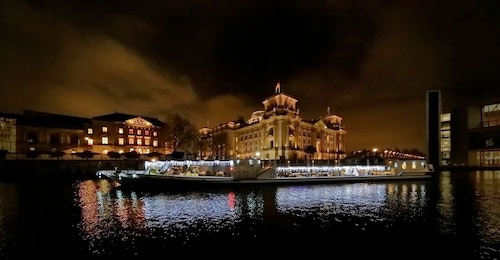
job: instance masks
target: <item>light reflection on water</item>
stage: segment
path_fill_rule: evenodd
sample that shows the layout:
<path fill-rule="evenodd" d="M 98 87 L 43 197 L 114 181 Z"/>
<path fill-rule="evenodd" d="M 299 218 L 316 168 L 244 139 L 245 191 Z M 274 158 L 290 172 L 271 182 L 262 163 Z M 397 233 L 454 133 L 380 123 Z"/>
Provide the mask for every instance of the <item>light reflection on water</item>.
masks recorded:
<path fill-rule="evenodd" d="M 7 183 L 0 183 L 0 258 L 1 260 L 3 255 L 1 252 L 3 251 L 2 248 L 9 248 L 14 244 L 15 232 L 14 233 L 16 222 L 15 224 L 15 219 L 18 214 L 18 209 L 17 205 L 19 201 L 16 192 L 15 185 Z"/>
<path fill-rule="evenodd" d="M 480 171 L 476 172 L 441 172 L 437 181 L 415 181 L 289 186 L 267 186 L 239 189 L 212 190 L 208 191 L 162 192 L 132 191 L 116 189 L 104 180 L 85 180 L 64 187 L 59 183 L 0 183 L 0 259 L 8 259 L 9 254 L 23 255 L 32 252 L 37 252 L 37 256 L 53 256 L 61 244 L 68 244 L 69 255 L 94 256 L 98 255 L 121 256 L 141 256 L 172 252 L 175 248 L 192 249 L 204 245 L 215 247 L 239 248 L 246 255 L 259 250 L 248 250 L 247 245 L 271 245 L 281 247 L 291 247 L 296 251 L 322 243 L 329 246 L 334 245 L 337 253 L 345 252 L 363 240 L 365 250 L 386 258 L 392 255 L 380 250 L 389 243 L 396 248 L 413 251 L 416 244 L 426 244 L 413 254 L 419 253 L 423 257 L 439 256 L 444 257 L 463 256 L 469 259 L 500 259 L 500 171 Z"/>
<path fill-rule="evenodd" d="M 358 218 L 365 218 L 369 221 L 384 221 L 393 219 L 399 217 L 417 218 L 423 214 L 422 210 L 428 199 L 426 194 L 425 183 L 410 183 L 406 184 L 390 183 L 379 184 L 375 183 L 370 184 L 366 183 L 355 183 L 357 184 L 339 185 L 333 186 L 329 185 L 307 186 L 294 186 L 278 188 L 276 195 L 277 197 L 277 202 L 276 206 L 279 211 L 285 214 L 304 216 L 308 212 L 321 212 L 323 216 L 333 215 L 338 216 L 350 216 Z"/>
<path fill-rule="evenodd" d="M 350 231 L 361 232 L 368 230 L 376 232 L 384 228 L 395 228 L 400 221 L 407 225 L 412 222 L 422 222 L 428 209 L 428 195 L 426 191 L 427 182 L 391 183 L 360 183 L 336 185 L 323 185 L 263 187 L 254 189 L 194 192 L 168 192 L 152 193 L 110 189 L 108 181 L 85 181 L 79 185 L 79 203 L 82 210 L 82 220 L 79 227 L 85 240 L 89 241 L 89 247 L 94 247 L 94 253 L 100 253 L 106 245 L 120 243 L 126 247 L 141 240 L 154 238 L 164 241 L 160 246 L 171 243 L 183 245 L 205 243 L 213 237 L 217 237 L 227 243 L 228 240 L 255 241 L 275 237 L 279 239 L 301 237 L 304 231 L 327 234 L 331 230 L 338 231 L 340 226 L 345 225 Z M 284 236 L 274 233 L 286 229 Z"/>
<path fill-rule="evenodd" d="M 236 225 L 242 221 L 262 216 L 262 198 L 256 197 L 254 193 L 240 194 L 232 191 L 218 192 L 195 192 L 173 193 L 160 193 L 152 194 L 121 190 L 111 190 L 106 180 L 82 182 L 78 187 L 80 207 L 82 211 L 82 220 L 79 227 L 85 240 L 91 241 L 90 245 L 99 248 L 100 241 L 117 242 L 125 240 L 134 240 L 138 238 L 157 238 L 184 244 L 197 239 L 203 234 L 208 235 L 220 232 L 227 232 L 237 237 L 240 233 Z M 241 209 L 243 203 L 245 209 Z"/>
<path fill-rule="evenodd" d="M 440 175 L 439 185 L 440 189 L 440 197 L 436 204 L 438 212 L 438 228 L 444 239 L 446 244 L 459 244 L 463 250 L 473 251 L 476 258 L 487 259 L 500 259 L 500 171 L 478 171 L 466 173 L 462 172 L 457 173 L 443 172 Z"/>

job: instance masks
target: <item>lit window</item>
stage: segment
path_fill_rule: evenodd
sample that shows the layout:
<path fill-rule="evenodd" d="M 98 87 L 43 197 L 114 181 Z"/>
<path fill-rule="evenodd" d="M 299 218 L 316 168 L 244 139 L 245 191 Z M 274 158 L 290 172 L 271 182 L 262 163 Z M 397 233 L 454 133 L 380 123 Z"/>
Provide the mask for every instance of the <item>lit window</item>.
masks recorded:
<path fill-rule="evenodd" d="M 87 134 L 91 134 L 89 135 L 93 134 L 93 129 L 92 128 L 88 128 L 87 130 Z"/>
<path fill-rule="evenodd" d="M 141 129 L 137 129 L 137 135 L 142 135 L 142 130 Z"/>
<path fill-rule="evenodd" d="M 118 144 L 120 145 L 124 145 L 124 138 L 118 138 Z"/>
<path fill-rule="evenodd" d="M 88 146 L 89 145 L 93 145 L 93 139 L 89 139 L 91 138 L 87 139 Z"/>
<path fill-rule="evenodd" d="M 124 132 L 124 130 L 121 126 L 119 129 L 118 127 L 118 132 L 119 134 L 123 134 Z"/>
<path fill-rule="evenodd" d="M 150 140 L 149 139 L 145 139 L 145 145 L 149 145 L 148 146 L 150 145 Z"/>
<path fill-rule="evenodd" d="M 137 139 L 137 145 L 142 145 L 142 139 Z"/>
<path fill-rule="evenodd" d="M 145 130 L 144 133 L 147 137 L 148 136 L 150 135 L 150 130 Z"/>
<path fill-rule="evenodd" d="M 155 136 L 157 136 L 157 132 L 155 131 L 153 131 L 153 136 L 157 137 Z"/>
<path fill-rule="evenodd" d="M 129 138 L 128 144 L 129 143 L 130 144 L 134 144 L 134 138 Z"/>
<path fill-rule="evenodd" d="M 109 132 L 108 131 L 108 127 L 107 126 L 103 126 L 102 128 L 102 132 L 105 133 Z"/>
<path fill-rule="evenodd" d="M 153 141 L 153 146 L 156 147 L 158 146 L 158 141 L 156 140 Z"/>
<path fill-rule="evenodd" d="M 134 129 L 133 128 L 129 128 L 128 130 L 128 134 L 133 135 L 134 133 Z"/>
<path fill-rule="evenodd" d="M 108 137 L 102 137 L 102 144 L 103 144 L 107 145 L 108 143 Z"/>

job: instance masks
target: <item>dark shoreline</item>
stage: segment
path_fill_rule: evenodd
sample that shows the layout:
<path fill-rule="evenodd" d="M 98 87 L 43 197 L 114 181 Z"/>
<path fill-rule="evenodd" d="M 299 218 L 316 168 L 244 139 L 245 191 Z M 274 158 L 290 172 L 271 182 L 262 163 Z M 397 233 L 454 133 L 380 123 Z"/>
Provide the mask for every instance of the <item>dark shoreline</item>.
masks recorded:
<path fill-rule="evenodd" d="M 25 180 L 29 178 L 38 179 L 52 178 L 69 179 L 83 179 L 94 178 L 98 169 L 112 169 L 116 167 L 123 169 L 127 168 L 132 169 L 139 169 L 144 166 L 144 161 L 140 160 L 84 160 L 0 160 L 0 181 L 10 181 Z"/>
<path fill-rule="evenodd" d="M 440 171 L 471 171 L 482 170 L 480 171 L 489 170 L 500 170 L 500 166 L 487 166 L 489 167 L 481 166 L 441 166 L 439 167 L 435 167 L 435 170 Z"/>

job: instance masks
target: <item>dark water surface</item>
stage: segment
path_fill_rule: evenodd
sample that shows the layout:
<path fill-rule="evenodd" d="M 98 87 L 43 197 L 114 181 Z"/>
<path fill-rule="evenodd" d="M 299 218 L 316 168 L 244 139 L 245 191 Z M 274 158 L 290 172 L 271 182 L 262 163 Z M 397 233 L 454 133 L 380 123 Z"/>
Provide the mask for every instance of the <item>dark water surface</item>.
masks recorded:
<path fill-rule="evenodd" d="M 317 257 L 328 259 L 350 259 L 364 257 L 372 259 L 448 259 L 458 257 L 462 259 L 500 259 L 500 171 L 475 171 L 471 172 L 442 172 L 436 180 L 289 186 L 258 186 L 251 188 L 198 191 L 136 191 L 115 189 L 105 180 L 82 180 L 71 182 L 45 181 L 9 182 L 0 183 L 0 259 L 35 259 L 61 257 L 65 259 L 104 258 L 108 259 L 153 257 L 157 259 L 188 258 L 246 258 L 291 257 L 295 259 Z"/>

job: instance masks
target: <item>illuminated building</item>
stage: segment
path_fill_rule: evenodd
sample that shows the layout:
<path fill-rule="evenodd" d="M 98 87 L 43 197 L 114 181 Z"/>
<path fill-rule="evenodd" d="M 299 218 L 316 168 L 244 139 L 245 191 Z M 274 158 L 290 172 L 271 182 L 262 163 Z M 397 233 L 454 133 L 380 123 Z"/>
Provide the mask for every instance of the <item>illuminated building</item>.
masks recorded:
<path fill-rule="evenodd" d="M 16 136 L 16 122 L 18 115 L 11 114 L 5 113 L 0 113 L 0 150 L 5 150 L 9 152 L 10 153 L 14 153 L 16 150 L 16 142 L 15 144 Z"/>
<path fill-rule="evenodd" d="M 91 151 L 99 153 L 106 154 L 111 151 L 122 153 L 134 151 L 140 154 L 145 154 L 153 152 L 158 152 L 165 153 L 169 151 L 163 150 L 163 142 L 160 131 L 165 124 L 158 119 L 125 114 L 120 113 L 111 114 L 93 117 L 89 124 L 85 126 L 84 144 L 89 146 Z"/>
<path fill-rule="evenodd" d="M 61 152 L 66 154 L 79 153 L 86 151 L 102 154 L 106 154 L 111 151 L 122 153 L 135 151 L 139 154 L 155 152 L 165 153 L 164 144 L 160 131 L 164 124 L 161 120 L 152 118 L 116 113 L 90 118 L 86 118 L 55 114 L 28 110 L 24 110 L 18 117 L 15 129 L 16 134 L 8 140 L 16 142 L 15 152 L 23 154 L 30 151 L 42 154 Z"/>
<path fill-rule="evenodd" d="M 316 150 L 312 158 L 320 160 L 338 160 L 345 157 L 343 137 L 347 133 L 342 124 L 342 118 L 331 113 L 328 107 L 326 116 L 316 119 L 306 120 L 300 117 L 297 105 L 298 100 L 282 92 L 278 83 L 274 94 L 263 101 L 263 110 L 253 112 L 250 119 L 246 121 L 242 118 L 221 124 L 213 128 L 205 127 L 199 130 L 200 134 L 200 157 L 206 159 L 238 159 L 254 158 L 276 160 L 302 160 L 310 157 L 305 151 L 306 147 L 313 146 Z"/>
<path fill-rule="evenodd" d="M 440 131 L 441 135 L 440 146 L 440 156 L 441 160 L 440 165 L 446 166 L 450 165 L 451 140 L 451 124 L 450 126 L 451 118 L 451 113 L 445 113 L 441 114 L 441 124 Z"/>
<path fill-rule="evenodd" d="M 440 166 L 468 166 L 491 167 L 500 167 L 500 98 L 494 99 L 484 99 L 479 102 L 471 102 L 459 104 L 449 112 L 441 114 L 441 129 L 440 150 L 442 158 Z"/>

